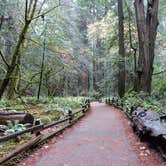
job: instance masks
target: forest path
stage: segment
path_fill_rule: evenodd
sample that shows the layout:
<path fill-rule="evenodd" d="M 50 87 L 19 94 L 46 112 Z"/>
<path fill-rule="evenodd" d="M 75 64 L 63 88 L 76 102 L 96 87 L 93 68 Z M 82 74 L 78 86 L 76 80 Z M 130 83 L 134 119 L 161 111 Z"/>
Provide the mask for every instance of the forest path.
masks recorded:
<path fill-rule="evenodd" d="M 18 166 L 83 166 L 145 166 L 147 165 L 152 166 L 164 166 L 165 164 L 155 151 L 148 149 L 144 143 L 140 143 L 138 139 L 132 131 L 128 120 L 124 114 L 118 110 L 113 107 L 106 105 L 102 103 L 94 102 L 91 105 L 91 111 L 81 120 L 75 125 L 71 128 L 67 130 L 61 135 L 57 138 L 52 139 L 50 143 L 45 145 L 27 158 L 22 161 Z"/>

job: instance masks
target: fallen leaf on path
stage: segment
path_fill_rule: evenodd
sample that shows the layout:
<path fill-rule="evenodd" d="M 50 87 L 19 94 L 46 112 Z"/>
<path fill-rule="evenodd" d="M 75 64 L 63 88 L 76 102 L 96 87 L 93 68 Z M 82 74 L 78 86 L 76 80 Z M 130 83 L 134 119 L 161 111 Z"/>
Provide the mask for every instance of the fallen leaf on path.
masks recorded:
<path fill-rule="evenodd" d="M 119 159 L 124 161 L 128 161 L 126 160 L 128 159 L 121 157 Z"/>
<path fill-rule="evenodd" d="M 148 156 L 147 152 L 146 154 L 145 152 L 144 156 Z"/>
<path fill-rule="evenodd" d="M 99 148 L 102 150 L 104 150 L 104 147 L 102 146 Z"/>
<path fill-rule="evenodd" d="M 142 152 L 138 155 L 143 156 L 144 156 L 144 153 Z"/>
<path fill-rule="evenodd" d="M 145 150 L 146 148 L 147 147 L 144 146 L 140 147 L 140 150 Z"/>
<path fill-rule="evenodd" d="M 150 153 L 151 155 L 150 150 L 146 150 L 145 152 L 150 155 Z"/>
<path fill-rule="evenodd" d="M 50 147 L 48 146 L 44 146 L 45 149 L 48 149 Z"/>
<path fill-rule="evenodd" d="M 68 164 L 64 164 L 64 166 L 70 166 Z"/>

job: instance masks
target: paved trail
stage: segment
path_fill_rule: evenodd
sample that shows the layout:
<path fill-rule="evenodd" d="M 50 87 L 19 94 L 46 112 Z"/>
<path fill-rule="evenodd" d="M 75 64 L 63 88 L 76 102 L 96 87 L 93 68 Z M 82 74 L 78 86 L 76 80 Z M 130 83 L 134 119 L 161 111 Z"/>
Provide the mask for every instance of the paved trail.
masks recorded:
<path fill-rule="evenodd" d="M 138 138 L 133 134 L 131 128 L 127 119 L 121 112 L 114 108 L 101 103 L 93 102 L 91 105 L 91 110 L 86 117 L 85 117 L 73 127 L 67 130 L 58 138 L 53 139 L 50 143 L 46 145 L 41 149 L 40 149 L 28 158 L 22 161 L 18 166 L 77 166 L 147 166 L 164 166 L 164 163 L 157 153 L 152 150 L 148 149 L 145 144 L 139 142 Z"/>

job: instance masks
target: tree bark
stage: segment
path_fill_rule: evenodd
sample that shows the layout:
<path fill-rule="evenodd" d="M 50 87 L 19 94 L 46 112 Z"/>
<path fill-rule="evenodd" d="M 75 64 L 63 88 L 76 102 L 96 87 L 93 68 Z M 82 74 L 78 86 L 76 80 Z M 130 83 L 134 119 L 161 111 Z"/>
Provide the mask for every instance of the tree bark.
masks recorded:
<path fill-rule="evenodd" d="M 43 52 L 41 66 L 40 76 L 39 83 L 38 91 L 37 95 L 37 99 L 41 98 L 40 97 L 41 88 L 43 79 L 44 66 L 45 60 L 46 46 L 46 40 L 45 31 L 44 29 L 44 33 L 43 48 Z M 43 22 L 43 26 L 45 26 L 45 20 L 44 16 L 42 16 Z"/>
<path fill-rule="evenodd" d="M 27 14 L 25 18 L 25 22 L 21 31 L 15 48 L 13 53 L 11 62 L 7 69 L 7 71 L 5 75 L 4 79 L 1 84 L 0 87 L 0 97 L 1 99 L 8 85 L 13 73 L 16 68 L 18 60 L 18 59 L 20 56 L 20 49 L 23 42 L 24 42 L 25 36 L 28 30 L 30 24 L 34 16 L 35 10 L 36 10 L 37 2 L 39 0 L 32 0 L 29 5 L 29 12 Z"/>
<path fill-rule="evenodd" d="M 137 27 L 139 43 L 139 51 L 138 66 L 137 70 L 138 76 L 138 82 L 139 88 L 138 86 L 138 91 L 142 91 L 146 93 L 150 94 L 151 90 L 151 85 L 153 69 L 154 53 L 156 36 L 157 34 L 158 18 L 158 0 L 147 0 L 147 4 L 146 13 L 145 12 L 144 0 L 135 0 L 136 19 L 137 23 Z"/>
<path fill-rule="evenodd" d="M 123 19 L 124 21 L 123 10 L 123 4 L 122 0 L 118 0 L 118 9 L 119 25 L 119 57 L 120 55 L 119 62 L 119 72 L 118 87 L 118 93 L 120 97 L 123 97 L 125 93 L 125 55 L 124 40 L 124 26 Z"/>
<path fill-rule="evenodd" d="M 133 62 L 134 70 L 133 85 L 133 90 L 136 91 L 137 91 L 137 86 L 138 88 L 137 81 L 137 55 L 136 57 L 137 52 L 137 48 L 135 46 L 134 48 L 132 37 L 131 21 L 132 18 L 131 17 L 132 12 L 131 12 L 130 8 L 127 3 L 126 3 L 128 14 L 128 18 L 129 16 L 128 21 L 128 31 L 129 35 L 130 49 L 130 53 L 131 55 L 131 50 L 133 50 Z"/>
<path fill-rule="evenodd" d="M 9 120 L 19 120 L 19 122 L 25 124 L 25 123 L 29 123 L 33 124 L 34 119 L 32 115 L 28 113 L 20 112 L 3 111 L 0 111 L 0 124 L 7 124 L 5 123 Z"/>

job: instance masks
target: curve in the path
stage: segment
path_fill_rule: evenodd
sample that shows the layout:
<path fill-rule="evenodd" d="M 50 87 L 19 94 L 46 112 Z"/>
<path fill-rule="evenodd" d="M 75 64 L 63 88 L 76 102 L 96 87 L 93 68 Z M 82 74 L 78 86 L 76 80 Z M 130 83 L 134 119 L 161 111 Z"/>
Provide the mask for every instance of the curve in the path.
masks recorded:
<path fill-rule="evenodd" d="M 69 129 L 55 141 L 55 140 L 51 143 L 42 148 L 43 151 L 37 152 L 30 157 L 19 164 L 19 166 L 24 166 L 22 165 L 31 166 L 137 166 L 146 164 L 146 162 L 141 164 L 140 159 L 138 152 L 134 149 L 132 139 L 128 136 L 126 136 L 126 124 L 129 129 L 128 121 L 125 116 L 114 108 L 101 103 L 93 102 L 91 105 L 91 110 L 87 116 L 85 117 L 73 127 Z M 159 161 L 151 161 L 148 165 L 151 166 L 162 165 Z M 121 115 L 125 118 L 122 120 Z M 133 137 L 134 135 L 130 136 Z"/>

